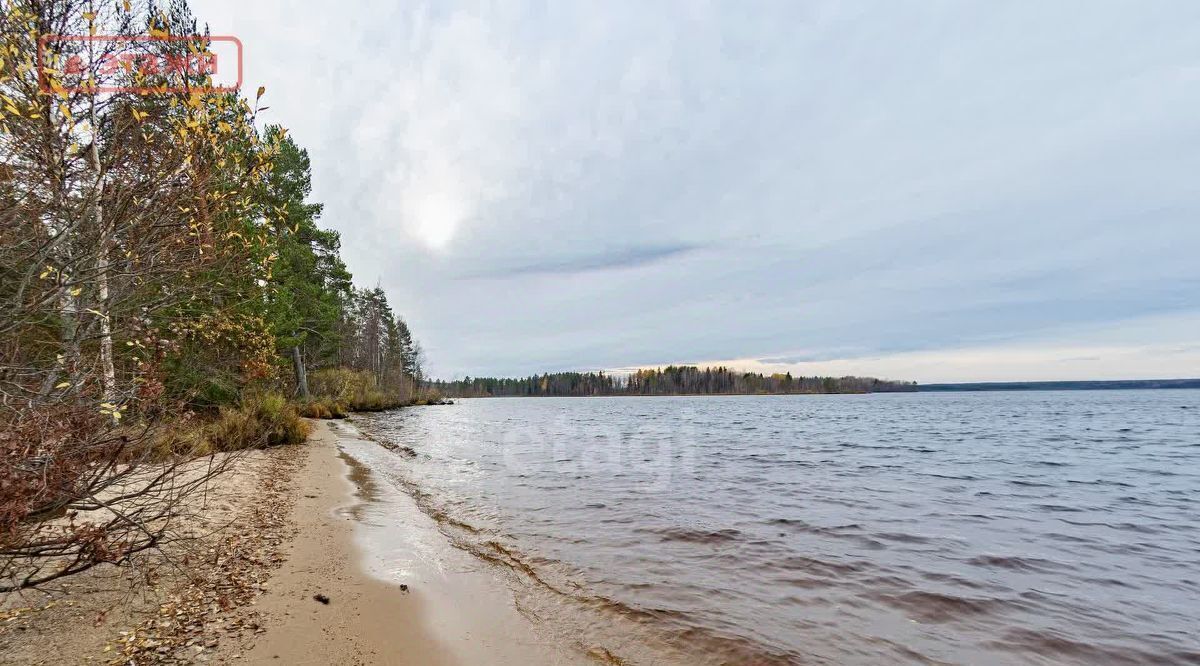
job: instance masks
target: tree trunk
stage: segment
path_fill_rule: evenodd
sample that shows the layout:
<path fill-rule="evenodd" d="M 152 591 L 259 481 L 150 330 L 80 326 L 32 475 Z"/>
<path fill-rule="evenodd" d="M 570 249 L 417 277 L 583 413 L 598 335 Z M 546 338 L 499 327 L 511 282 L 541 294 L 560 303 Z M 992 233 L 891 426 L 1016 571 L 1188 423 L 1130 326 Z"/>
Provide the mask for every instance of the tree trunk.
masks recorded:
<path fill-rule="evenodd" d="M 116 404 L 116 383 L 113 350 L 112 328 L 109 311 L 109 253 L 112 231 L 106 224 L 103 207 L 104 187 L 105 176 L 99 153 L 100 136 L 93 136 L 91 147 L 91 156 L 96 179 L 94 190 L 94 220 L 99 237 L 97 264 L 98 282 L 98 315 L 100 331 L 100 354 L 103 403 Z M 90 99 L 90 129 L 94 134 L 98 128 L 95 109 L 95 94 Z"/>
<path fill-rule="evenodd" d="M 293 363 L 296 377 L 298 396 L 303 399 L 308 399 L 310 395 L 307 379 L 306 371 L 300 346 L 297 345 L 292 348 Z"/>
<path fill-rule="evenodd" d="M 68 289 L 64 287 L 61 291 L 59 301 L 61 320 L 60 334 L 64 350 L 64 356 L 61 362 L 71 386 L 70 390 L 73 395 L 78 396 L 82 387 L 82 382 L 79 376 L 81 369 L 81 354 L 78 330 L 78 316 L 77 299 L 70 294 Z"/>
<path fill-rule="evenodd" d="M 100 355 L 102 378 L 102 394 L 104 403 L 116 403 L 116 382 L 114 362 L 112 329 L 109 304 L 109 260 L 110 230 L 104 226 L 103 209 L 100 198 L 104 189 L 99 185 L 95 207 L 95 221 L 101 232 L 97 263 L 98 283 L 98 305 L 97 309 L 100 329 Z"/>
<path fill-rule="evenodd" d="M 115 387 L 116 383 L 113 350 L 112 328 L 108 310 L 109 290 L 107 259 L 107 250 L 102 250 L 100 263 L 99 288 L 99 295 L 100 355 L 102 374 L 102 393 L 104 402 L 114 403 L 116 394 Z"/>

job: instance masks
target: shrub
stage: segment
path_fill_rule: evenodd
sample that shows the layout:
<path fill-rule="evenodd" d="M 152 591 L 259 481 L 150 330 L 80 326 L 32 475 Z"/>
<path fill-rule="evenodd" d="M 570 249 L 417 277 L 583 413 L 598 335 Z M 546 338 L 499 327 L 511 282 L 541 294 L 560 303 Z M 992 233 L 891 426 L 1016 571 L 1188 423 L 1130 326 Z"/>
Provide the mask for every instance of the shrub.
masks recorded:
<path fill-rule="evenodd" d="M 332 411 L 332 405 L 340 406 L 342 412 L 348 411 L 379 411 L 402 406 L 409 403 L 410 391 L 406 387 L 387 392 L 379 386 L 373 373 L 369 371 L 357 371 L 344 368 L 328 368 L 315 371 L 309 376 L 309 387 L 315 401 L 323 402 Z"/>
<path fill-rule="evenodd" d="M 217 419 L 207 428 L 207 439 L 213 451 L 228 451 L 302 443 L 310 432 L 310 425 L 303 420 L 295 406 L 290 404 L 284 396 L 273 392 L 249 392 L 243 395 L 238 407 L 221 407 Z"/>
<path fill-rule="evenodd" d="M 417 393 L 412 400 L 412 404 L 417 405 L 436 405 L 447 404 L 450 402 L 441 392 L 436 389 L 426 389 Z"/>
<path fill-rule="evenodd" d="M 307 418 L 320 419 L 339 419 L 344 418 L 348 415 L 348 411 L 345 406 L 330 397 L 325 397 L 321 398 L 313 398 L 296 404 L 300 415 Z"/>

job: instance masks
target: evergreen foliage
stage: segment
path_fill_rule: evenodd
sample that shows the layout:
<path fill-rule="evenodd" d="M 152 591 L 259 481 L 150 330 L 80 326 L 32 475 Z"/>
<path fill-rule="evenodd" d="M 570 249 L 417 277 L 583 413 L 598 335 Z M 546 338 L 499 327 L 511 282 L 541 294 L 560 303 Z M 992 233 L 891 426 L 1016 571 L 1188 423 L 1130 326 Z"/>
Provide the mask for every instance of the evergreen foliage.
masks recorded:
<path fill-rule="evenodd" d="M 652 395 L 777 394 L 856 393 L 916 391 L 916 384 L 860 377 L 794 377 L 789 373 L 768 375 L 740 372 L 724 367 L 669 366 L 659 369 L 640 369 L 626 376 L 607 374 L 603 372 L 564 372 L 517 378 L 468 377 L 463 380 L 432 382 L 431 387 L 451 397 Z"/>

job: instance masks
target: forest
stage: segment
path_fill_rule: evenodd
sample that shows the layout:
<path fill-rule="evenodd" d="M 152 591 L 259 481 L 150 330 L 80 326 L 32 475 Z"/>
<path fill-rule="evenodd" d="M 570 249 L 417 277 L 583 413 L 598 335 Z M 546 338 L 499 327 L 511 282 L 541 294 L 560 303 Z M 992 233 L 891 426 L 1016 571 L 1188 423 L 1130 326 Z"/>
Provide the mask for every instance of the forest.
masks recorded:
<path fill-rule="evenodd" d="M 204 71 L 166 73 L 130 67 L 94 67 L 79 73 L 78 62 L 104 62 L 104 50 L 136 47 L 163 60 L 207 53 L 208 44 L 184 0 L 148 4 L 70 0 L 17 0 L 0 6 L 0 591 L 35 585 L 163 543 L 168 518 L 197 481 L 180 482 L 179 466 L 209 453 L 304 441 L 308 427 L 300 416 L 329 417 L 355 409 L 381 409 L 414 402 L 422 377 L 420 345 L 380 288 L 358 288 L 340 255 L 340 235 L 319 225 L 322 207 L 313 200 L 309 154 L 280 126 L 266 122 L 263 87 L 250 96 L 213 90 Z M 104 524 L 45 521 L 102 503 L 114 516 Z M 46 34 L 162 37 L 146 41 L 43 41 Z"/>
<path fill-rule="evenodd" d="M 769 375 L 741 372 L 725 367 L 669 366 L 661 369 L 641 369 L 627 375 L 606 374 L 602 372 L 565 372 L 537 375 L 524 378 L 465 378 L 461 380 L 432 382 L 431 386 L 446 395 L 454 397 L 660 395 L 782 394 L 858 393 L 916 391 L 915 383 L 859 377 L 793 377 L 790 373 Z"/>

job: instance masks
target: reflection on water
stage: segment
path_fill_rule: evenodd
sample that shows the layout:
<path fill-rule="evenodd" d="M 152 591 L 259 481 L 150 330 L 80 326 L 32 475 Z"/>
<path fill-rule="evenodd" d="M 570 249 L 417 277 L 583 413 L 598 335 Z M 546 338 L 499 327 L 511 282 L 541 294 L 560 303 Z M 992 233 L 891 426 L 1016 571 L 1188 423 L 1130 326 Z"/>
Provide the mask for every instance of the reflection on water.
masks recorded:
<path fill-rule="evenodd" d="M 879 395 L 465 400 L 456 405 L 357 417 L 358 425 L 392 448 L 391 455 L 371 457 L 379 476 L 405 487 L 459 545 L 513 572 L 523 582 L 518 601 L 527 614 L 575 637 L 597 657 L 660 664 L 683 656 L 687 663 L 1200 663 L 1200 391 L 1113 391 Z"/>

